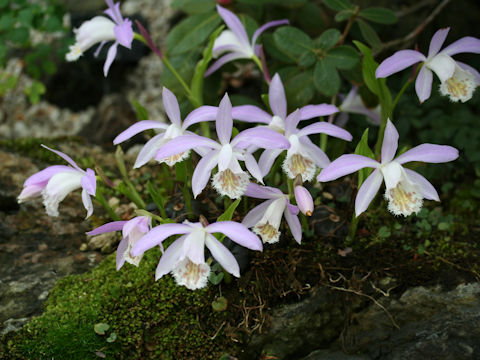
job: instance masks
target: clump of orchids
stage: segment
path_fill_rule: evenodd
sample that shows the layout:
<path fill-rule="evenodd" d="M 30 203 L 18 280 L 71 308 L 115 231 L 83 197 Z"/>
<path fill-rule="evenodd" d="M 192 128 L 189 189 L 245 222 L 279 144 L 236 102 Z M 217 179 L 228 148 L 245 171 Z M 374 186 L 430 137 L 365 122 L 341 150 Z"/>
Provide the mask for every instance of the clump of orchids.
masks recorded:
<path fill-rule="evenodd" d="M 201 100 L 185 83 L 152 41 L 147 31 L 138 23 L 140 34 L 133 33 L 131 21 L 120 14 L 120 4 L 107 0 L 108 9 L 104 12 L 108 15 L 95 17 L 75 29 L 76 41 L 67 55 L 67 60 L 74 61 L 86 50 L 97 43 L 100 49 L 107 41 L 112 41 L 103 72 L 106 77 L 119 45 L 129 48 L 134 38 L 149 45 L 185 87 L 185 93 L 195 107 L 183 120 L 177 98 L 168 88 L 163 88 L 162 100 L 169 122 L 142 119 L 115 137 L 114 144 L 119 144 L 146 130 L 154 130 L 157 134 L 146 142 L 137 157 L 134 167 L 167 165 L 174 168 L 188 161 L 192 171 L 188 189 L 183 191 L 190 217 L 182 223 L 175 223 L 166 217 L 164 209 L 160 206 L 161 217 L 143 209 L 137 210 L 137 216 L 125 221 L 115 219 L 87 233 L 93 235 L 121 230 L 123 237 L 117 249 L 117 271 L 127 262 L 138 267 L 145 251 L 158 246 L 163 253 L 155 273 L 156 280 L 171 272 L 178 284 L 193 290 L 207 286 L 213 260 L 219 263 L 227 273 L 240 277 L 240 268 L 236 258 L 223 243 L 225 235 L 234 242 L 251 250 L 262 251 L 264 245 L 280 242 L 283 218 L 295 240 L 301 244 L 303 231 L 308 227 L 305 216 L 311 216 L 314 210 L 314 202 L 309 189 L 317 182 L 327 182 L 366 168 L 374 169 L 360 184 L 356 197 L 354 219 L 367 210 L 384 181 L 388 210 L 395 215 L 409 216 L 422 209 L 423 199 L 440 201 L 439 196 L 430 182 L 421 175 L 405 166 L 409 162 L 441 163 L 455 160 L 459 155 L 456 149 L 448 145 L 421 144 L 397 155 L 399 135 L 392 120 L 395 103 L 382 101 L 377 109 L 369 109 L 363 104 L 355 86 L 337 107 L 334 102 L 307 105 L 289 113 L 284 85 L 279 73 L 270 78 L 260 47 L 256 44 L 262 32 L 271 27 L 288 24 L 287 20 L 273 21 L 258 28 L 250 40 L 240 19 L 232 12 L 220 6 L 216 9 L 228 28 L 222 32 L 218 31 L 194 77 L 201 86 L 204 76 L 210 75 L 228 62 L 239 59 L 252 59 L 264 74 L 268 85 L 268 109 L 252 105 L 232 106 L 229 95 L 225 93 L 217 106 L 201 105 Z M 441 29 L 433 36 L 427 56 L 413 50 L 401 50 L 382 62 L 368 81 L 382 87 L 379 79 L 390 75 L 418 62 L 422 63 L 414 86 L 421 103 L 430 97 L 433 71 L 441 80 L 440 91 L 454 101 L 467 101 L 480 81 L 479 72 L 467 65 L 454 60 L 450 57 L 461 52 L 480 53 L 480 39 L 464 37 L 440 51 L 449 29 Z M 47 148 L 63 158 L 69 165 L 50 166 L 27 179 L 17 201 L 22 202 L 41 196 L 48 214 L 57 217 L 59 204 L 70 192 L 81 188 L 83 204 L 89 217 L 93 211 L 91 197 L 103 197 L 97 188 L 97 177 L 92 169 L 82 170 L 67 154 Z M 368 116 L 372 125 L 380 126 L 376 152 L 347 154 L 331 161 L 325 151 L 328 136 L 352 142 L 352 135 L 342 127 L 347 121 L 347 113 L 359 113 Z M 190 196 L 208 195 L 209 191 L 227 199 L 225 212 L 218 221 L 211 223 L 202 214 L 194 219 Z M 247 211 L 241 222 L 232 221 L 232 215 L 240 200 L 245 198 L 259 199 L 263 201 Z M 283 175 L 285 187 L 266 186 L 265 181 Z M 177 237 L 166 249 L 163 242 L 172 235 Z M 371 58 L 371 53 L 363 47 L 364 62 Z M 310 137 L 320 133 L 321 147 Z M 217 136 L 209 135 L 211 121 Z M 234 126 L 234 121 L 245 130 L 239 132 Z M 209 68 L 207 63 L 220 56 Z M 200 136 L 197 124 L 205 131 Z M 210 181 L 212 190 L 206 190 Z"/>

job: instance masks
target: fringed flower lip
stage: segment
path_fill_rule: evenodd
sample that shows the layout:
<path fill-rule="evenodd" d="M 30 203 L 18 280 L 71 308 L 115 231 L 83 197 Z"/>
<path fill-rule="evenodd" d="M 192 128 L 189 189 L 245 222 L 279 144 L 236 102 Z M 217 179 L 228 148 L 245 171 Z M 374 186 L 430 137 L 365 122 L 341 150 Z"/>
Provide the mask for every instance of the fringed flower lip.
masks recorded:
<path fill-rule="evenodd" d="M 44 145 L 41 146 L 53 152 L 64 159 L 71 166 L 59 165 L 51 166 L 29 177 L 25 182 L 22 191 L 17 198 L 19 203 L 41 196 L 46 210 L 47 214 L 51 216 L 59 216 L 58 207 L 60 202 L 71 192 L 82 187 L 82 201 L 84 206 L 87 211 L 86 219 L 91 216 L 93 212 L 93 205 L 90 196 L 95 196 L 96 192 L 96 181 L 95 172 L 87 167 L 86 171 L 82 170 L 70 157 L 62 152 L 51 149 Z"/>
<path fill-rule="evenodd" d="M 268 128 L 252 128 L 242 131 L 231 140 L 233 126 L 232 107 L 228 94 L 225 94 L 219 105 L 215 123 L 219 142 L 194 134 L 179 136 L 163 145 L 157 152 L 155 158 L 160 160 L 194 148 L 209 148 L 202 154 L 202 158 L 197 165 L 192 176 L 192 189 L 195 197 L 202 192 L 208 182 L 213 169 L 218 165 L 218 172 L 213 178 L 213 186 L 220 194 L 235 198 L 242 196 L 249 182 L 249 174 L 241 168 L 239 161 L 244 161 L 248 171 L 257 181 L 262 182 L 263 176 L 253 155 L 245 150 L 251 145 L 262 148 L 279 149 L 285 149 L 290 146 L 286 138 L 282 135 Z"/>
<path fill-rule="evenodd" d="M 163 224 L 155 227 L 135 243 L 131 251 L 131 256 L 139 256 L 149 249 L 161 244 L 167 238 L 173 235 L 182 235 L 173 242 L 164 252 L 156 269 L 155 276 L 156 281 L 171 271 L 178 285 L 182 285 L 192 290 L 205 287 L 207 283 L 210 267 L 205 260 L 204 247 L 208 248 L 213 258 L 228 272 L 236 277 L 240 277 L 240 269 L 237 261 L 231 252 L 219 241 L 212 234 L 217 233 L 222 233 L 238 244 L 252 250 L 263 251 L 262 243 L 259 238 L 242 224 L 232 221 L 221 221 L 204 226 L 201 222 L 194 223 L 187 221 L 181 224 Z"/>
<path fill-rule="evenodd" d="M 455 102 L 460 101 L 464 102 L 469 100 L 472 96 L 474 90 L 480 83 L 480 73 L 472 67 L 461 62 L 453 60 L 451 56 L 461 53 L 480 53 L 480 39 L 472 37 L 464 37 L 454 42 L 440 51 L 441 48 L 449 32 L 450 28 L 445 28 L 437 31 L 432 38 L 430 43 L 428 57 L 416 50 L 400 50 L 382 62 L 377 68 L 376 73 L 376 78 L 383 78 L 402 70 L 410 66 L 419 62 L 423 62 L 423 65 L 418 74 L 415 84 L 415 89 L 421 104 L 430 97 L 433 77 L 433 72 L 437 75 L 441 82 L 440 91 L 443 95 L 449 96 L 451 100 Z"/>
<path fill-rule="evenodd" d="M 439 196 L 432 184 L 420 174 L 412 170 L 402 167 L 403 164 L 413 161 L 433 163 L 439 163 L 453 161 L 458 157 L 459 153 L 457 149 L 446 145 L 424 144 L 419 145 L 394 158 L 398 145 L 398 133 L 392 122 L 388 119 L 381 151 L 381 162 L 364 156 L 354 154 L 342 155 L 321 171 L 317 178 L 321 182 L 330 181 L 367 167 L 375 169 L 362 184 L 358 192 L 355 202 L 355 213 L 357 217 L 366 210 L 378 191 L 384 180 L 386 188 L 385 197 L 389 201 L 388 208 L 393 214 L 407 216 L 413 213 L 417 213 L 421 208 L 423 199 L 439 201 Z"/>
<path fill-rule="evenodd" d="M 214 58 L 218 58 L 220 55 L 224 54 L 207 69 L 204 76 L 208 76 L 225 64 L 236 59 L 251 59 L 259 55 L 256 49 L 256 42 L 261 33 L 271 27 L 289 24 L 289 20 L 279 20 L 266 23 L 256 30 L 250 42 L 245 28 L 238 17 L 232 12 L 218 5 L 217 10 L 229 29 L 223 31 L 216 39 L 212 50 Z"/>
<path fill-rule="evenodd" d="M 118 44 L 130 49 L 134 35 L 132 27 L 132 22 L 127 18 L 123 18 L 120 9 L 120 3 L 114 3 L 113 0 L 106 0 L 109 9 L 103 11 L 112 19 L 102 16 L 97 16 L 83 23 L 78 29 L 74 29 L 75 37 L 75 44 L 71 45 L 69 53 L 66 54 L 66 61 L 76 61 L 87 50 L 95 44 L 101 43 L 95 52 L 96 57 L 106 42 L 111 41 L 115 41 L 109 48 L 103 70 L 105 78 L 108 74 L 108 71 L 116 56 Z"/>

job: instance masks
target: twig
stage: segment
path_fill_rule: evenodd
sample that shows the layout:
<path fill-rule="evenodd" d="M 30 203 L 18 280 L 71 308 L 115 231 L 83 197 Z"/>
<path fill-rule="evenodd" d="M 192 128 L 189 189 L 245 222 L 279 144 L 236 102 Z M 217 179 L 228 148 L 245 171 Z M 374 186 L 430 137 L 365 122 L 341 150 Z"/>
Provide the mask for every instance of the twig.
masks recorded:
<path fill-rule="evenodd" d="M 334 286 L 327 284 L 322 284 L 335 290 L 336 290 L 353 293 L 357 295 L 366 297 L 372 301 L 384 311 L 390 319 L 393 325 L 398 329 L 400 329 L 399 325 L 396 323 L 393 317 L 387 309 L 382 305 L 374 298 L 371 296 L 355 290 L 340 287 Z"/>
<path fill-rule="evenodd" d="M 383 44 L 381 51 L 383 51 L 392 47 L 398 47 L 403 48 L 408 46 L 412 42 L 414 38 L 418 36 L 425 28 L 441 11 L 451 0 L 443 0 L 430 14 L 425 20 L 421 23 L 411 32 L 403 38 L 396 39 L 389 42 Z"/>

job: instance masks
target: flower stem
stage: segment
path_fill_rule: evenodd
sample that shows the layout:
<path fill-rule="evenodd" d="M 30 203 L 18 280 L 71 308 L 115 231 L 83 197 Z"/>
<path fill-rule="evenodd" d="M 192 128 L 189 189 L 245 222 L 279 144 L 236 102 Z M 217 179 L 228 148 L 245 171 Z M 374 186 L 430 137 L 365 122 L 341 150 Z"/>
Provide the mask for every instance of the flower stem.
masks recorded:
<path fill-rule="evenodd" d="M 100 205 L 105 209 L 110 217 L 113 221 L 117 221 L 121 220 L 121 219 L 118 214 L 117 215 L 103 195 L 103 188 L 101 187 L 97 187 L 95 198 Z"/>
<path fill-rule="evenodd" d="M 412 72 L 412 76 L 410 77 L 409 78 L 403 86 L 395 98 L 393 103 L 392 105 L 391 112 L 393 115 L 393 112 L 399 100 L 408 87 L 412 84 L 414 80 L 417 76 L 420 69 L 421 69 L 422 65 L 418 66 L 415 68 L 417 69 Z"/>

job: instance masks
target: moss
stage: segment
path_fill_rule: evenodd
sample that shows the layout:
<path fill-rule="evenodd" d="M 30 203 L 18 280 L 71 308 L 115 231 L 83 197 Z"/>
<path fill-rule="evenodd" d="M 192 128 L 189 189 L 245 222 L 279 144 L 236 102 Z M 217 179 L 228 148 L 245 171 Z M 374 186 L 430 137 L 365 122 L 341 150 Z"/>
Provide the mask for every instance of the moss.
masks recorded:
<path fill-rule="evenodd" d="M 196 358 L 209 359 L 218 359 L 228 345 L 221 333 L 213 341 L 211 337 L 224 321 L 226 314 L 212 312 L 211 301 L 215 298 L 216 289 L 212 287 L 199 291 L 191 291 L 183 287 L 177 287 L 169 275 L 155 282 L 153 278 L 154 270 L 160 256 L 160 251 L 149 251 L 138 268 L 127 265 L 118 272 L 115 271 L 115 255 L 108 256 L 96 269 L 84 274 L 66 277 L 58 281 L 45 305 L 45 311 L 42 316 L 35 318 L 17 333 L 4 340 L 3 359 L 98 359 L 98 352 L 105 354 L 107 358 L 128 359 L 153 356 L 160 359 Z M 94 325 L 101 322 L 110 326 L 105 335 L 98 335 L 94 330 Z M 106 340 L 114 332 L 117 338 L 113 343 Z"/>

